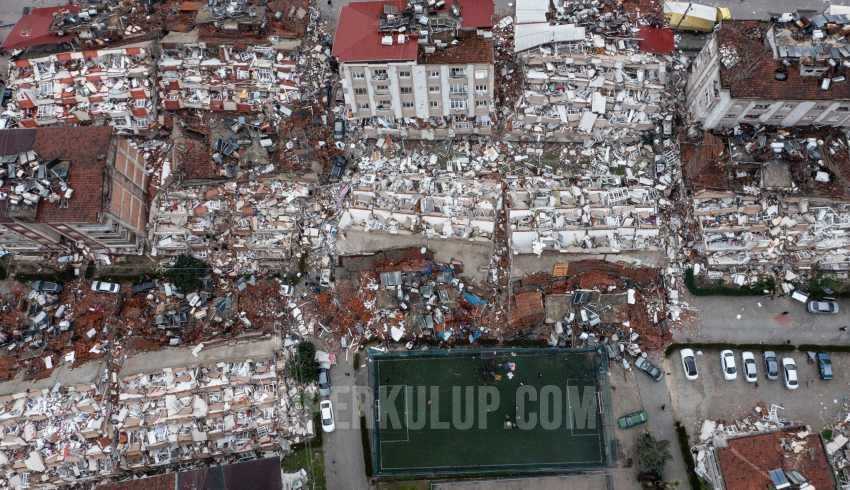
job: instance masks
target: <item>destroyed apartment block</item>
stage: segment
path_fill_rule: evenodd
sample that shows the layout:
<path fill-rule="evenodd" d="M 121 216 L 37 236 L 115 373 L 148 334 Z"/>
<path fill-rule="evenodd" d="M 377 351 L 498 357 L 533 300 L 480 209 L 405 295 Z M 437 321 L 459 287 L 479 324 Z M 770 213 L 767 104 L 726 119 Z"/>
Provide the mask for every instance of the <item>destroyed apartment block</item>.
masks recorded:
<path fill-rule="evenodd" d="M 114 473 L 112 429 L 109 417 L 109 405 L 102 392 L 93 385 L 79 385 L 61 386 L 57 384 L 51 389 L 32 390 L 25 393 L 17 393 L 0 397 L 0 424 L 3 428 L 3 438 L 0 444 L 0 485 L 17 489 L 30 488 L 50 488 L 96 481 Z"/>
<path fill-rule="evenodd" d="M 659 250 L 662 244 L 659 234 L 657 190 L 648 186 L 586 188 L 560 181 L 529 177 L 522 180 L 509 180 L 510 211 L 509 216 L 511 247 L 514 254 L 541 254 L 546 251 L 555 251 L 565 253 L 614 253 L 642 250 L 648 251 Z"/>
<path fill-rule="evenodd" d="M 416 175 L 399 175 L 377 179 L 372 175 L 363 175 L 352 184 L 347 208 L 340 219 L 339 226 L 342 231 L 355 230 L 396 235 L 408 235 L 421 234 L 428 238 L 456 239 L 487 242 L 492 241 L 496 218 L 496 205 L 501 199 L 501 185 L 499 181 L 476 180 L 445 176 L 439 177 L 423 177 Z"/>
<path fill-rule="evenodd" d="M 22 255 L 40 255 L 48 252 L 69 251 L 75 246 L 94 253 L 137 254 L 143 251 L 147 206 L 146 154 L 137 145 L 125 138 L 114 136 L 110 127 L 68 127 L 0 130 L 0 241 L 0 248 Z"/>
<path fill-rule="evenodd" d="M 284 413 L 291 408 L 286 385 L 280 382 L 278 369 L 282 366 L 272 359 L 253 361 L 219 362 L 212 365 L 192 368 L 167 368 L 157 371 L 126 376 L 120 380 L 118 402 L 111 414 L 119 440 L 116 448 L 120 470 L 126 471 L 159 466 L 190 463 L 197 460 L 233 456 L 251 456 L 260 452 L 280 450 L 278 437 L 289 438 L 288 427 L 279 425 Z M 310 431 L 298 429 L 301 437 Z"/>
<path fill-rule="evenodd" d="M 208 261 L 217 270 L 240 270 L 248 272 L 258 267 L 278 265 L 292 256 L 293 250 L 300 242 L 299 222 L 309 190 L 307 185 L 279 180 L 270 180 L 239 185 L 234 181 L 215 186 L 188 187 L 160 192 L 153 202 L 148 229 L 148 238 L 153 256 L 172 256 L 190 254 Z"/>
<path fill-rule="evenodd" d="M 672 102 L 668 86 L 668 72 L 674 63 L 663 56 L 642 52 L 635 33 L 625 37 L 619 30 L 596 33 L 572 23 L 548 22 L 550 17 L 572 17 L 558 14 L 567 6 L 559 7 L 552 12 L 543 4 L 526 1 L 517 3 L 517 21 L 515 25 L 515 50 L 517 62 L 524 70 L 522 92 L 508 124 L 508 137 L 514 139 L 543 138 L 547 141 L 569 142 L 590 139 L 598 133 L 634 140 L 639 133 L 663 125 L 666 134 L 671 134 L 672 124 L 665 107 Z"/>
<path fill-rule="evenodd" d="M 185 5 L 192 2 L 177 2 L 181 11 L 196 12 L 192 24 L 197 27 L 200 41 L 209 43 L 251 40 L 261 44 L 266 41 L 271 41 L 283 48 L 289 50 L 297 49 L 306 33 L 310 18 L 310 3 L 306 0 L 276 0 L 268 1 L 246 0 L 211 0 L 195 5 Z"/>
<path fill-rule="evenodd" d="M 162 42 L 162 53 L 158 62 L 159 73 L 158 94 L 162 107 L 167 110 L 196 109 L 211 111 L 229 111 L 245 113 L 255 113 L 269 110 L 284 116 L 292 111 L 287 107 L 300 99 L 299 79 L 296 69 L 296 60 L 284 51 L 269 45 L 212 44 L 208 42 L 192 43 L 174 43 L 167 36 Z"/>
<path fill-rule="evenodd" d="M 18 59 L 11 63 L 8 87 L 12 89 L 12 97 L 7 112 L 20 127 L 28 128 L 64 124 L 108 124 L 120 132 L 141 133 L 149 130 L 156 124 L 156 110 L 154 106 L 151 79 L 154 69 L 150 43 L 144 43 L 137 46 L 61 53 L 39 57 Z"/>
<path fill-rule="evenodd" d="M 753 270 L 765 272 L 779 265 L 792 276 L 814 270 L 846 273 L 850 268 L 850 200 L 846 194 L 847 176 L 843 173 L 849 166 L 846 138 L 825 132 L 813 136 L 756 132 L 744 127 L 743 134 L 724 139 L 706 132 L 702 141 L 682 144 L 685 181 L 692 191 L 693 216 L 699 232 L 697 251 L 706 259 L 708 278 L 719 279 L 732 272 L 733 281 L 742 285 L 747 281 L 747 275 L 734 273 Z"/>
<path fill-rule="evenodd" d="M 845 72 L 850 65 L 850 43 L 845 36 L 850 28 L 850 12 L 845 7 L 831 6 L 824 13 L 810 17 L 795 13 L 784 13 L 773 23 L 750 21 L 724 21 L 692 63 L 686 92 L 688 109 L 692 119 L 704 128 L 730 128 L 740 124 L 761 124 L 775 126 L 821 126 L 850 127 L 850 83 Z"/>
<path fill-rule="evenodd" d="M 346 109 L 349 118 L 367 121 L 366 134 L 371 137 L 384 133 L 403 135 L 409 138 L 442 138 L 465 134 L 489 134 L 494 92 L 494 49 L 492 35 L 494 4 L 489 0 L 479 1 L 465 0 L 429 2 L 417 0 L 413 2 L 387 1 L 360 2 L 342 7 L 333 47 L 333 55 L 339 62 Z"/>

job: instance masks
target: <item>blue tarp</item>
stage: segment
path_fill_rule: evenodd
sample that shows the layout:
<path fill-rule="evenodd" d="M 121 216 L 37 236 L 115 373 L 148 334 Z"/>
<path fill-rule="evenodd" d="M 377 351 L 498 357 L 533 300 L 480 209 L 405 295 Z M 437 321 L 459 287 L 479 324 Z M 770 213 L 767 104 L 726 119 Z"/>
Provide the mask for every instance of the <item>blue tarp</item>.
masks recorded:
<path fill-rule="evenodd" d="M 466 301 L 475 306 L 482 306 L 487 304 L 487 301 L 473 294 L 468 292 L 463 292 L 463 296 Z"/>

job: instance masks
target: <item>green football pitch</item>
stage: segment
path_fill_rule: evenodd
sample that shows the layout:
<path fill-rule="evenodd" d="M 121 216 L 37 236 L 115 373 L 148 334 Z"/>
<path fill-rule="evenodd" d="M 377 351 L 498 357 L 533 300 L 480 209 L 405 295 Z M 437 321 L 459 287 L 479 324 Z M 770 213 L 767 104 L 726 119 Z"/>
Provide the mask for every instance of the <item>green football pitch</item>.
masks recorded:
<path fill-rule="evenodd" d="M 376 476 L 473 473 L 562 471 L 595 468 L 606 464 L 605 416 L 599 402 L 608 398 L 599 376 L 605 372 L 603 355 L 597 352 L 559 349 L 515 349 L 435 350 L 411 353 L 370 353 L 370 373 L 376 402 L 372 434 L 372 455 Z"/>

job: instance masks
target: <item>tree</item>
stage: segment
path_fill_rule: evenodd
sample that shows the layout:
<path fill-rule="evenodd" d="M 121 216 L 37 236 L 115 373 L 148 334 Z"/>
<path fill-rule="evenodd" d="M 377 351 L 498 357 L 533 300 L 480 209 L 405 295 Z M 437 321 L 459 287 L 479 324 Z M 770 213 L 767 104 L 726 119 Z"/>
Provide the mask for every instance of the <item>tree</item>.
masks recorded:
<path fill-rule="evenodd" d="M 639 436 L 637 443 L 637 453 L 639 473 L 639 479 L 643 482 L 657 482 L 662 480 L 664 467 L 667 461 L 671 459 L 670 447 L 670 442 L 665 440 L 658 441 L 649 433 L 644 433 Z"/>
<path fill-rule="evenodd" d="M 165 277 L 177 287 L 181 292 L 186 293 L 197 290 L 201 287 L 201 279 L 209 273 L 209 265 L 205 262 L 188 255 L 180 255 L 175 262 L 165 273 Z"/>
<path fill-rule="evenodd" d="M 289 361 L 289 371 L 291 375 L 297 378 L 300 382 L 305 383 L 314 382 L 318 380 L 318 372 L 319 366 L 315 359 L 316 348 L 311 342 L 305 341 L 297 345 L 295 356 Z"/>

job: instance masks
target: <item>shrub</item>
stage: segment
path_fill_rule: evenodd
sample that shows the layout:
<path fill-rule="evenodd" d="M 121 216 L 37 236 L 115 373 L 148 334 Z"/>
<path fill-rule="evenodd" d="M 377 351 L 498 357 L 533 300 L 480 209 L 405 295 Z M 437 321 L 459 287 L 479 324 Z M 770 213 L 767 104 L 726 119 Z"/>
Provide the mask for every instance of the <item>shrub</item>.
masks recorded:
<path fill-rule="evenodd" d="M 316 350 L 314 345 L 310 342 L 305 341 L 298 344 L 295 356 L 291 359 L 288 367 L 290 374 L 294 375 L 301 383 L 310 383 L 318 381 L 318 374 L 319 366 L 315 359 Z"/>
<path fill-rule="evenodd" d="M 765 290 L 769 293 L 775 290 L 775 280 L 771 277 L 761 280 L 752 285 L 740 287 L 733 287 L 725 285 L 722 281 L 716 281 L 707 285 L 698 284 L 692 268 L 685 270 L 685 283 L 690 293 L 696 296 L 710 296 L 714 295 L 735 296 L 753 296 L 766 295 Z"/>
<path fill-rule="evenodd" d="M 165 271 L 164 277 L 174 284 L 181 292 L 187 293 L 199 289 L 202 283 L 201 279 L 209 273 L 209 265 L 205 262 L 188 255 L 180 255 L 173 265 Z"/>
<path fill-rule="evenodd" d="M 640 435 L 637 442 L 637 454 L 638 466 L 640 474 L 655 480 L 659 481 L 663 480 L 663 472 L 665 463 L 672 458 L 669 448 L 670 442 L 665 440 L 656 440 L 651 433 L 646 432 Z"/>

